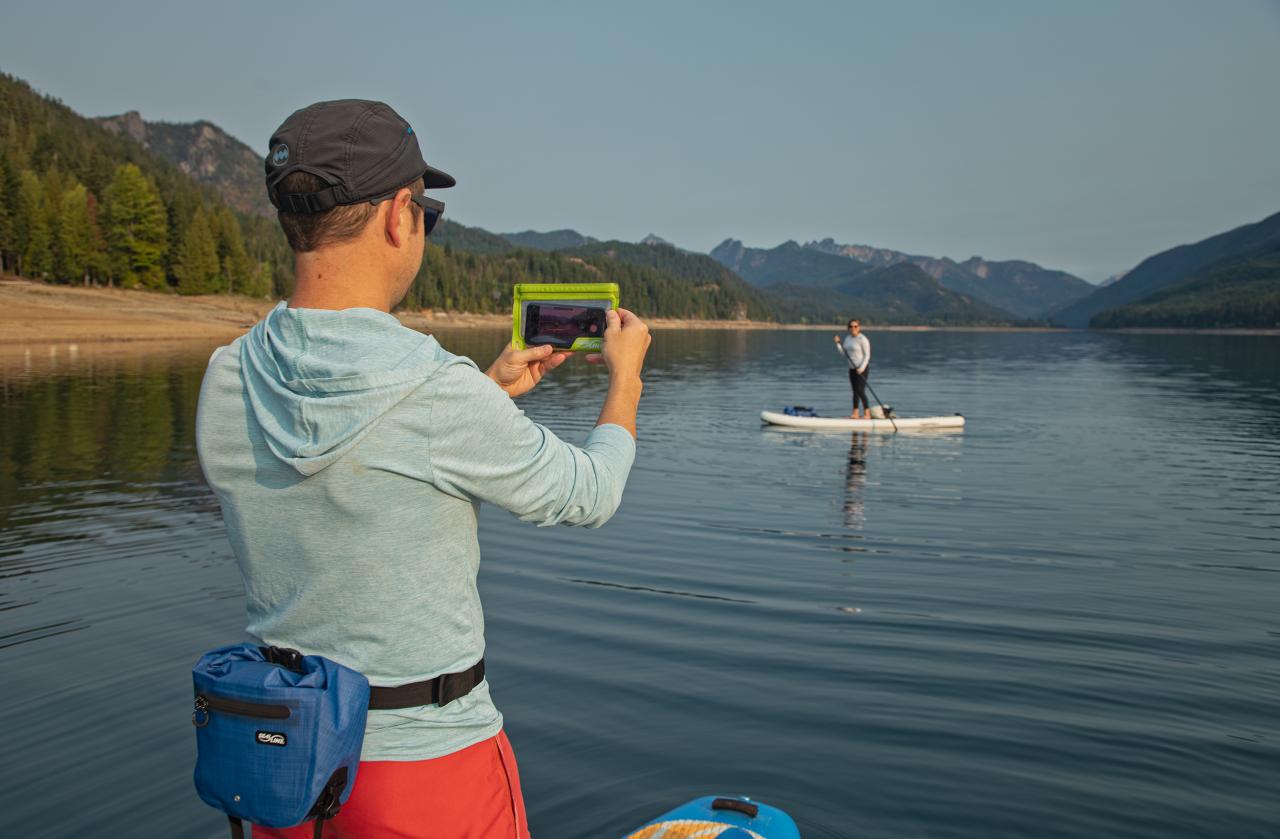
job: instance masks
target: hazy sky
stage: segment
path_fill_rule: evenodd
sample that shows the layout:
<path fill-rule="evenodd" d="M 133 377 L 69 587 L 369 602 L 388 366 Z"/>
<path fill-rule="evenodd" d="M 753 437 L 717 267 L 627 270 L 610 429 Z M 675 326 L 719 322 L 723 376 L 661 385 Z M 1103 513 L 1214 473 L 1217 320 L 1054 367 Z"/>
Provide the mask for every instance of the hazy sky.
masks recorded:
<path fill-rule="evenodd" d="M 707 251 L 728 236 L 758 247 L 819 238 L 955 257 L 1024 258 L 1100 280 L 1165 247 L 1207 236 L 1280 210 L 1280 0 L 1041 2 L 748 3 L 744 2 L 370 3 L 23 3 L 0 0 L 0 67 L 89 116 L 139 110 L 147 120 L 211 120 L 262 152 L 273 128 L 291 111 L 314 100 L 347 97 L 382 98 L 407 117 L 424 140 L 427 160 L 458 177 L 459 186 L 445 195 L 453 219 L 499 231 L 569 227 L 597 237 L 636 240 L 652 231 L 688 249 Z"/>

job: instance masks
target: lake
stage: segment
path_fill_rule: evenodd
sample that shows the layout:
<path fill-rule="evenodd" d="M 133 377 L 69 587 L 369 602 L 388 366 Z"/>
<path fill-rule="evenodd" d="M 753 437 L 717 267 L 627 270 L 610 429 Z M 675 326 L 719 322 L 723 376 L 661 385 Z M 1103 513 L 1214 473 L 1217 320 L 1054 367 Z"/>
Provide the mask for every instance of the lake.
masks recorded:
<path fill-rule="evenodd" d="M 809 837 L 1277 837 L 1280 824 L 1280 337 L 1063 333 L 874 332 L 871 386 L 902 415 L 963 412 L 963 433 L 817 434 L 761 428 L 759 410 L 801 403 L 832 415 L 848 409 L 848 379 L 827 331 L 658 331 L 641 408 L 639 453 L 621 511 L 603 530 L 534 529 L 493 508 L 481 513 L 482 591 L 488 617 L 489 679 L 519 758 L 532 831 L 540 839 L 616 836 L 696 794 L 745 793 L 789 810 Z M 5 836 L 225 837 L 225 821 L 193 794 L 190 667 L 203 650 L 242 639 L 244 595 L 214 498 L 202 481 L 193 446 L 193 418 L 207 347 L 60 346 L 0 353 L 0 785 Z M 576 442 L 592 427 L 602 397 L 603 371 L 573 361 L 521 402 L 531 416 Z M 441 332 L 443 345 L 487 364 L 504 340 L 498 331 Z"/>

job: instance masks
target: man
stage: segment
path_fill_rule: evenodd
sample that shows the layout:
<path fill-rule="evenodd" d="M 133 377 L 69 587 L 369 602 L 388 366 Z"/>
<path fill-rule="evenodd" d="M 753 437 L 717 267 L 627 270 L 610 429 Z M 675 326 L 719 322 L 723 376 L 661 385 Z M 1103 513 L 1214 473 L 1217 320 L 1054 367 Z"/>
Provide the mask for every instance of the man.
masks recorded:
<path fill-rule="evenodd" d="M 863 418 L 862 409 L 866 409 L 866 418 L 870 418 L 869 405 L 866 394 L 867 380 L 871 351 L 869 339 L 862 334 L 859 320 L 851 319 L 848 323 L 848 333 L 843 336 L 833 336 L 838 350 L 844 354 L 849 366 L 849 376 L 853 398 L 853 411 L 849 418 L 856 419 Z"/>
<path fill-rule="evenodd" d="M 426 164 L 412 128 L 385 103 L 347 100 L 318 103 L 294 113 L 274 133 L 266 163 L 268 193 L 296 257 L 296 290 L 246 335 L 213 353 L 198 403 L 197 442 L 202 468 L 218 499 L 246 587 L 249 636 L 257 642 L 319 654 L 359 671 L 380 688 L 427 682 L 441 702 L 370 712 L 352 797 L 324 828 L 325 837 L 528 837 L 516 765 L 483 674 L 483 615 L 476 585 L 479 560 L 476 511 L 480 501 L 493 503 L 534 524 L 602 525 L 617 509 L 632 462 L 641 370 L 650 339 L 646 325 L 625 309 L 609 313 L 600 358 L 609 370 L 609 385 L 598 423 L 579 449 L 524 416 L 513 401 L 569 357 L 548 347 L 504 351 L 486 372 L 441 348 L 435 339 L 404 327 L 389 312 L 405 294 L 421 266 L 425 239 L 444 208 L 422 190 L 454 186 L 454 178 Z M 311 837 L 311 824 L 283 830 L 255 829 L 254 837 Z"/>

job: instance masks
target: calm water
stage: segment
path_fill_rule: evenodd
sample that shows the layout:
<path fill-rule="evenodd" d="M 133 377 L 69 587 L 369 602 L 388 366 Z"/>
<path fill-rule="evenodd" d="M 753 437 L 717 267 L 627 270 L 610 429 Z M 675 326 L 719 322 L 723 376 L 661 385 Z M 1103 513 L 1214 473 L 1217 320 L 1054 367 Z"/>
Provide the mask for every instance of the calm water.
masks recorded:
<path fill-rule="evenodd" d="M 659 332 L 650 359 L 637 464 L 620 514 L 603 530 L 533 529 L 494 509 L 481 516 L 491 683 L 520 758 L 532 828 L 539 839 L 615 836 L 696 793 L 745 792 L 789 809 L 807 837 L 1280 836 L 1280 339 L 1268 337 L 1117 336 L 1076 334 L 873 333 L 873 387 L 904 414 L 964 412 L 970 424 L 962 434 L 819 435 L 761 429 L 758 410 L 800 402 L 833 413 L 847 406 L 846 376 L 825 332 Z M 241 638 L 243 593 L 213 498 L 201 481 L 192 442 L 196 398 L 207 348 L 159 353 L 65 347 L 8 353 L 0 363 L 0 820 L 5 836 L 224 837 L 226 824 L 192 792 L 189 667 L 204 649 Z M 590 429 L 600 400 L 601 372 L 575 364 L 524 400 L 529 413 L 574 440 Z M 496 331 L 442 334 L 444 345 L 488 362 L 503 339 Z"/>

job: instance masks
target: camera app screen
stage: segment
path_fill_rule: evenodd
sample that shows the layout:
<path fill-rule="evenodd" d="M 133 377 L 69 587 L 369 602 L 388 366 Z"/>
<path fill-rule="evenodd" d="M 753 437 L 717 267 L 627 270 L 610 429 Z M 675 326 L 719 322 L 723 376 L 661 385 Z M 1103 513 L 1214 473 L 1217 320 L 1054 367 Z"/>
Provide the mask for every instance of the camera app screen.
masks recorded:
<path fill-rule="evenodd" d="M 584 306 L 564 306 L 545 304 L 535 306 L 530 306 L 530 319 L 526 340 L 534 344 L 551 344 L 559 346 L 570 346 L 577 337 L 597 337 L 603 333 L 603 313 L 599 308 Z"/>

